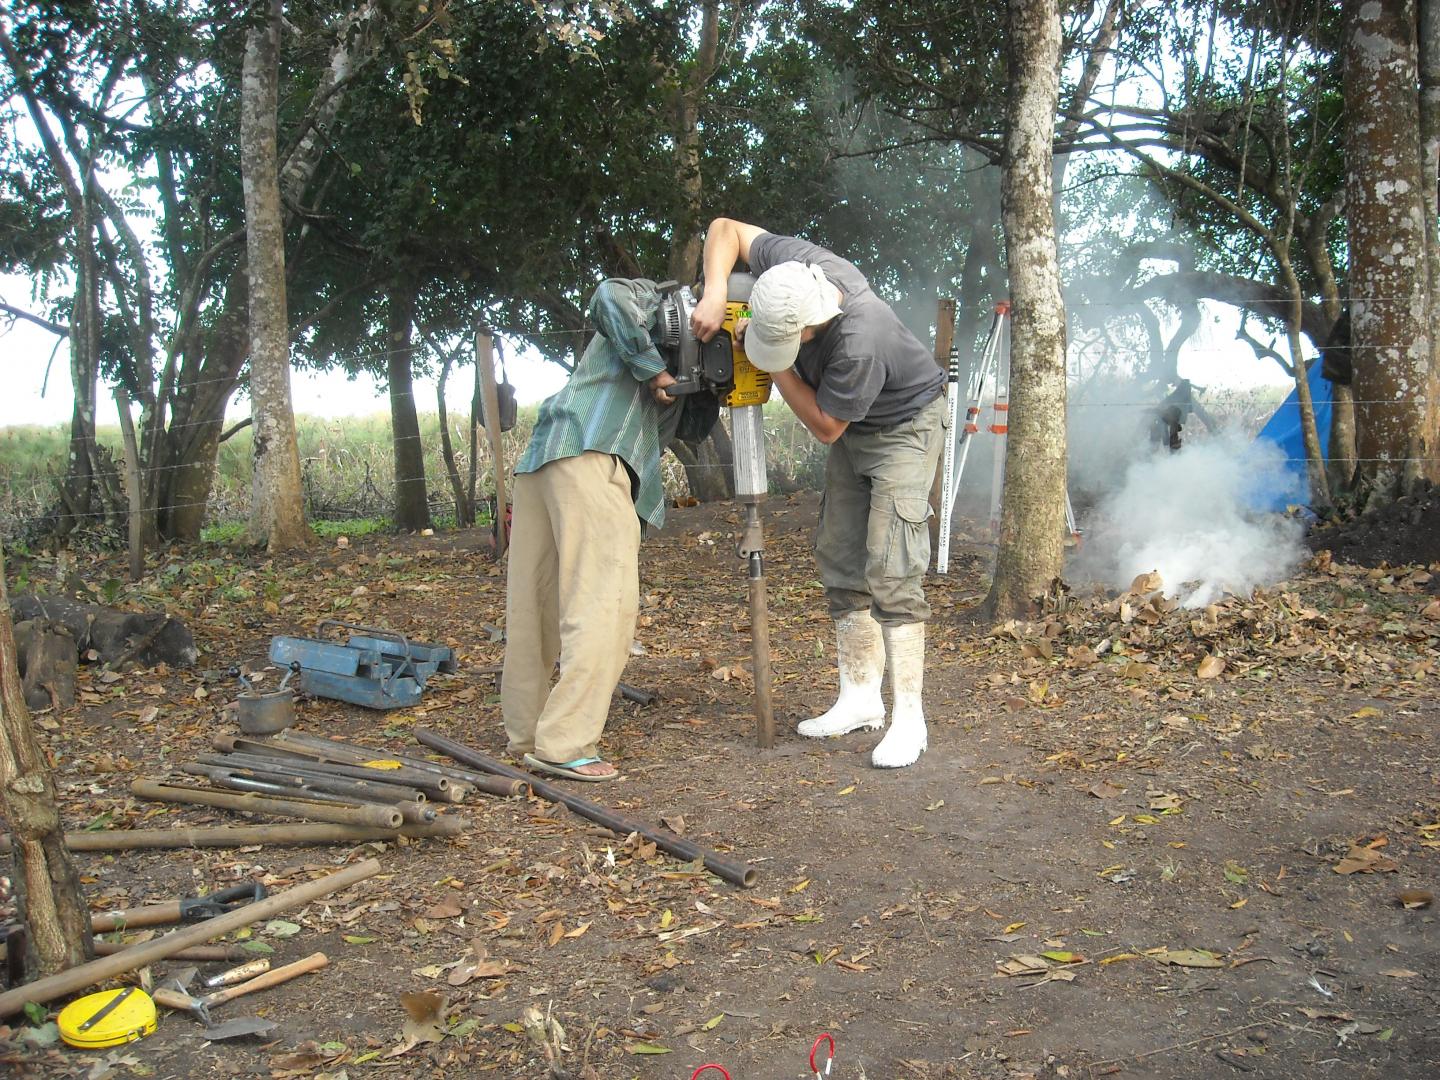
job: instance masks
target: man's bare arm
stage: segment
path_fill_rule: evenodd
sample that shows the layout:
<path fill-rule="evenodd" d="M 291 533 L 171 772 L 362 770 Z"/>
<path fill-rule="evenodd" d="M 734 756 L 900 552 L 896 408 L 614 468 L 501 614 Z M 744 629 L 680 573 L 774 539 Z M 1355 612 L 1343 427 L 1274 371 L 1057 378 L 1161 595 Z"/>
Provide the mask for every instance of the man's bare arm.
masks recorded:
<path fill-rule="evenodd" d="M 833 444 L 848 429 L 849 421 L 835 418 L 826 413 L 818 404 L 814 390 L 791 368 L 772 375 L 773 383 L 796 416 L 813 435 L 823 444 Z"/>
<path fill-rule="evenodd" d="M 692 332 L 702 341 L 709 341 L 720 328 L 724 320 L 727 297 L 725 287 L 729 276 L 737 261 L 749 262 L 750 246 L 754 239 L 767 231 L 760 227 L 720 216 L 712 221 L 707 232 L 703 256 L 703 273 L 707 287 L 704 295 L 692 313 Z"/>

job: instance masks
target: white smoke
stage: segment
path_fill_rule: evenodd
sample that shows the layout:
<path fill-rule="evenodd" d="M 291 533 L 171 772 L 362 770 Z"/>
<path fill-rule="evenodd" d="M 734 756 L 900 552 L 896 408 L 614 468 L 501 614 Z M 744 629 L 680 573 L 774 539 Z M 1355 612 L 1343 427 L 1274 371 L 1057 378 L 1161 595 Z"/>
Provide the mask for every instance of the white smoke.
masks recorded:
<path fill-rule="evenodd" d="M 1203 607 L 1227 593 L 1246 596 L 1252 588 L 1285 579 L 1301 561 L 1304 526 L 1300 521 L 1260 508 L 1272 505 L 1277 494 L 1295 501 L 1304 499 L 1293 475 L 1285 471 L 1283 454 L 1273 444 L 1227 435 L 1209 441 L 1187 443 L 1178 453 L 1160 452 L 1134 462 L 1126 472 L 1120 489 L 1102 498 L 1087 526 L 1085 545 L 1069 574 L 1124 589 L 1136 575 L 1154 570 L 1162 576 L 1165 594 L 1187 607 Z"/>

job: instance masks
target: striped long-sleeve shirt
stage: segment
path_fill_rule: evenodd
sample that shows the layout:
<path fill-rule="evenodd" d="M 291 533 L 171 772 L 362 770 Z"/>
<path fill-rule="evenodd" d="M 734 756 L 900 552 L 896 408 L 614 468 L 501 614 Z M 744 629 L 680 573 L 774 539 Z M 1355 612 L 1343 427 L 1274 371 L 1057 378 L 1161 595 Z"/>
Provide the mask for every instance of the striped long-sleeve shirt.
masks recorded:
<path fill-rule="evenodd" d="M 651 338 L 651 331 L 660 299 L 655 283 L 645 279 L 608 279 L 600 284 L 590 302 L 588 316 L 597 331 L 564 388 L 543 402 L 530 443 L 516 466 L 516 473 L 535 472 L 551 461 L 594 451 L 618 455 L 628 467 L 637 514 L 643 522 L 658 528 L 665 518 L 660 468 L 662 412 L 669 410 L 657 403 L 646 382 L 667 367 Z"/>

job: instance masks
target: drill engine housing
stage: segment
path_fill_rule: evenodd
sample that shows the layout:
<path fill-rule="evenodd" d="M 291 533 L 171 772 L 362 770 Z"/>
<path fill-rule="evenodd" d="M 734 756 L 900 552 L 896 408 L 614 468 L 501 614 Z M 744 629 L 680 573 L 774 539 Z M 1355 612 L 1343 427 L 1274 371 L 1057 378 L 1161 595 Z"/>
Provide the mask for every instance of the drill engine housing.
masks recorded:
<path fill-rule="evenodd" d="M 730 274 L 726 315 L 721 329 L 707 342 L 700 342 L 692 333 L 690 320 L 697 303 L 696 294 L 688 287 L 670 281 L 661 285 L 662 299 L 659 315 L 659 347 L 676 382 L 665 390 L 673 397 L 707 391 L 715 393 L 721 405 L 733 408 L 763 404 L 770 398 L 771 376 L 752 365 L 734 339 L 734 329 L 739 320 L 749 316 L 748 301 L 755 277 L 745 273 Z"/>

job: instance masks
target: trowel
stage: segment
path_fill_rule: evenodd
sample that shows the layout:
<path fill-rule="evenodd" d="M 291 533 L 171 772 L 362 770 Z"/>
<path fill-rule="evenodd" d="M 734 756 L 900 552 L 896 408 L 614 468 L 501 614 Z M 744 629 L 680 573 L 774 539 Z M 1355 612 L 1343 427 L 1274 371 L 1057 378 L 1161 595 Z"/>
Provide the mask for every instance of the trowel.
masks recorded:
<path fill-rule="evenodd" d="M 277 968 L 242 983 L 199 997 L 191 995 L 188 990 L 196 975 L 196 968 L 187 968 L 161 983 L 151 995 L 154 1001 L 169 1008 L 189 1012 L 204 1024 L 203 1036 L 208 1042 L 248 1035 L 266 1035 L 277 1026 L 276 1022 L 254 1016 L 237 1018 L 217 1024 L 212 1020 L 210 1009 L 223 1003 L 256 991 L 266 989 L 327 965 L 329 959 L 324 953 L 318 952 L 297 962 Z"/>

